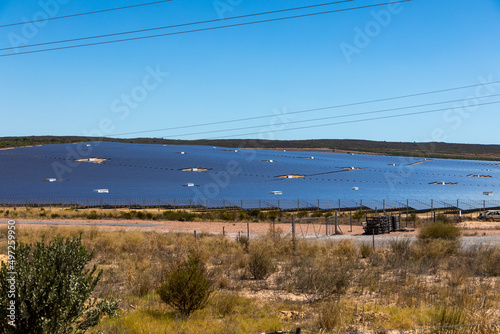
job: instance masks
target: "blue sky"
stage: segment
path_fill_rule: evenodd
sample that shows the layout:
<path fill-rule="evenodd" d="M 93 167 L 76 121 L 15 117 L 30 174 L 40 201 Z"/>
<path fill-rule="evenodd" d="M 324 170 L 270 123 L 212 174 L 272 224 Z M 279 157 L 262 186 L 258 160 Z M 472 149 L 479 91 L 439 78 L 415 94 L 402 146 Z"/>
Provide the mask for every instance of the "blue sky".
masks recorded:
<path fill-rule="evenodd" d="M 0 80 L 2 120 L 0 124 L 0 136 L 57 135 L 93 135 L 118 136 L 125 133 L 177 127 L 187 128 L 127 135 L 121 137 L 156 137 L 186 139 L 212 138 L 216 137 L 282 139 L 359 139 L 397 141 L 438 141 L 468 143 L 500 144 L 498 134 L 500 104 L 475 105 L 500 101 L 500 84 L 378 103 L 288 115 L 290 112 L 496 81 L 500 81 L 500 0 L 465 1 L 436 0 L 414 0 L 391 8 L 387 5 L 302 18 L 120 43 L 22 55 L 0 57 Z M 46 22 L 44 26 L 29 31 L 30 25 L 0 28 L 0 48 L 95 35 L 184 23 L 322 3 L 307 1 L 215 0 L 174 0 L 166 3 L 125 10 Z M 79 1 L 71 0 L 7 1 L 0 3 L 0 25 L 28 20 L 46 15 L 52 17 L 142 3 L 148 1 Z M 157 32 L 175 31 L 269 18 L 370 5 L 385 1 L 357 0 L 347 3 L 257 18 L 229 21 Z M 435 106 L 309 122 L 313 119 L 453 100 L 457 101 Z M 444 109 L 433 113 L 299 129 L 293 128 L 429 110 Z M 208 126 L 188 127 L 193 125 L 259 116 L 268 118 Z M 256 128 L 244 130 L 226 130 L 251 126 Z M 12 53 L 5 49 L 0 54 Z"/>

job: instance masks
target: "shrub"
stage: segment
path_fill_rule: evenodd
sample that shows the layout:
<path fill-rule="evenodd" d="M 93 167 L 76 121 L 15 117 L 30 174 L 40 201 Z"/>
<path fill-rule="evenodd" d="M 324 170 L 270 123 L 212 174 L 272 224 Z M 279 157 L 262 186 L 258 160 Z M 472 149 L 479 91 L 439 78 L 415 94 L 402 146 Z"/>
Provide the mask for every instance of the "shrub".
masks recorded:
<path fill-rule="evenodd" d="M 128 219 L 132 219 L 132 214 L 129 212 L 121 212 L 120 214 L 121 218 Z"/>
<path fill-rule="evenodd" d="M 208 278 L 207 272 L 198 254 L 188 256 L 188 260 L 176 266 L 168 273 L 164 284 L 158 289 L 158 293 L 161 299 L 176 310 L 180 312 L 182 316 L 187 317 L 196 310 L 204 308 L 207 304 L 211 293 L 213 292 L 212 285 Z"/>
<path fill-rule="evenodd" d="M 365 214 L 365 212 L 361 210 L 357 211 L 352 215 L 352 217 L 353 219 L 358 220 L 362 219 Z"/>
<path fill-rule="evenodd" d="M 108 314 L 114 316 L 118 306 L 116 302 L 111 300 L 105 300 L 98 301 L 90 297 L 102 274 L 102 270 L 96 275 L 96 266 L 89 270 L 83 270 L 92 256 L 81 244 L 81 236 L 65 240 L 58 238 L 46 245 L 44 236 L 35 246 L 32 251 L 32 245 L 17 244 L 16 262 L 14 269 L 2 262 L 0 270 L 0 317 L 5 320 L 0 324 L 0 332 L 5 333 L 84 333 L 88 328 L 96 326 L 103 315 Z M 7 323 L 7 306 L 15 300 L 15 328 Z M 13 298 L 9 294 L 9 288 L 12 276 L 8 274 L 9 270 L 17 272 L 15 279 L 16 292 Z"/>
<path fill-rule="evenodd" d="M 443 328 L 437 328 L 432 332 L 437 334 L 440 333 L 466 333 L 472 328 L 468 328 L 452 327 L 464 324 L 468 322 L 468 318 L 464 309 L 455 307 L 450 307 L 443 305 L 434 308 L 431 313 L 431 322 L 432 326 L 439 327 Z"/>
<path fill-rule="evenodd" d="M 295 264 L 295 269 L 293 273 L 295 286 L 298 291 L 304 294 L 307 299 L 312 302 L 326 299 L 333 296 L 345 293 L 351 282 L 354 275 L 354 267 L 352 261 L 346 261 L 335 257 L 324 256 L 320 257 L 309 257 L 299 258 Z"/>
<path fill-rule="evenodd" d="M 98 219 L 98 216 L 95 210 L 92 211 L 86 215 L 86 218 L 89 219 L 93 220 Z"/>
<path fill-rule="evenodd" d="M 258 217 L 261 212 L 261 210 L 259 209 L 253 209 L 249 211 L 248 214 L 249 215 L 253 217 Z"/>
<path fill-rule="evenodd" d="M 438 214 L 437 216 L 436 214 L 435 221 L 438 222 L 445 223 L 449 223 L 450 221 L 450 220 L 447 215 L 442 214 Z"/>
<path fill-rule="evenodd" d="M 268 249 L 259 247 L 253 247 L 250 251 L 248 260 L 247 269 L 254 279 L 259 280 L 264 279 L 274 272 L 275 267 L 272 255 Z"/>
<path fill-rule="evenodd" d="M 247 236 L 241 235 L 236 238 L 236 240 L 247 252 L 249 245 L 249 238 Z"/>
<path fill-rule="evenodd" d="M 372 246 L 366 243 L 364 243 L 360 245 L 360 249 L 361 257 L 364 258 L 368 258 L 372 252 Z"/>
<path fill-rule="evenodd" d="M 163 217 L 165 220 L 178 221 L 192 221 L 196 218 L 196 214 L 192 213 L 183 210 L 181 211 L 164 211 L 163 213 Z"/>
<path fill-rule="evenodd" d="M 438 240 L 442 241 L 446 245 L 448 249 L 448 253 L 455 251 L 459 246 L 459 240 L 461 233 L 459 228 L 455 225 L 451 223 L 447 223 L 435 222 L 437 223 L 432 223 L 422 228 L 419 233 L 418 237 L 420 242 L 425 244 L 433 240 Z"/>
<path fill-rule="evenodd" d="M 316 325 L 321 332 L 343 331 L 351 331 L 351 328 L 347 327 L 347 323 L 351 321 L 352 315 L 343 301 L 337 301 L 333 302 L 329 301 L 325 302 L 319 307 L 317 320 Z"/>
<path fill-rule="evenodd" d="M 309 215 L 308 211 L 299 211 L 297 215 L 298 218 L 304 218 L 309 216 Z"/>

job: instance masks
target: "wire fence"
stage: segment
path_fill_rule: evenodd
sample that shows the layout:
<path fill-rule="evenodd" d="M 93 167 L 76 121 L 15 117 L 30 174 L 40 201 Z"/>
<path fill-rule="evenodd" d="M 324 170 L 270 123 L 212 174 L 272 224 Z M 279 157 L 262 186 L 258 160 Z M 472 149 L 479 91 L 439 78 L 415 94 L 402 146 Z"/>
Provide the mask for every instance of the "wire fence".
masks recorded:
<path fill-rule="evenodd" d="M 160 211 L 173 210 L 184 210 L 190 212 L 234 211 L 258 209 L 264 211 L 279 211 L 298 212 L 305 211 L 313 215 L 317 212 L 317 216 L 337 213 L 344 224 L 360 222 L 371 216 L 376 216 L 381 214 L 396 215 L 400 217 L 402 227 L 415 227 L 416 221 L 422 218 L 433 219 L 440 215 L 446 215 L 448 219 L 457 221 L 474 219 L 478 217 L 478 212 L 486 210 L 500 209 L 500 200 L 455 200 L 431 199 L 426 201 L 419 199 L 395 200 L 300 200 L 278 199 L 274 200 L 262 199 L 217 199 L 205 200 L 166 198 L 111 198 L 107 196 L 99 197 L 45 198 L 0 197 L 0 209 L 6 210 L 10 207 L 42 208 L 51 209 L 84 209 L 105 210 L 109 209 L 120 210 L 156 210 Z"/>
<path fill-rule="evenodd" d="M 143 208 L 154 208 L 204 210 L 218 210 L 222 209 L 231 210 L 244 210 L 248 209 L 302 211 L 366 211 L 401 211 L 406 209 L 418 212 L 423 212 L 437 210 L 459 210 L 463 212 L 500 208 L 500 200 L 466 200 L 458 199 L 448 200 L 438 199 L 422 200 L 418 199 L 396 200 L 378 200 L 372 199 L 362 200 L 321 200 L 299 199 L 295 200 L 287 199 L 278 199 L 274 200 L 264 199 L 214 199 L 206 200 L 170 198 L 111 198 L 107 196 L 99 197 L 79 197 L 39 198 L 17 197 L 0 197 L 0 206 L 60 206 L 90 208 L 102 207 Z"/>

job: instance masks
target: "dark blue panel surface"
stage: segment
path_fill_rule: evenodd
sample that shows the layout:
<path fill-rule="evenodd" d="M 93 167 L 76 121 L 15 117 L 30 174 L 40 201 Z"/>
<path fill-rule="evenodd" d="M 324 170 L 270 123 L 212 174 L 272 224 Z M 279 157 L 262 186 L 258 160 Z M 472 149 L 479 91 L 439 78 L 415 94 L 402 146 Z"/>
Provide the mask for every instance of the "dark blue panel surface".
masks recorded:
<path fill-rule="evenodd" d="M 267 206 L 294 207 L 319 206 L 323 208 L 337 208 L 339 198 L 343 207 L 357 207 L 364 201 L 364 205 L 394 207 L 406 205 L 406 200 L 410 199 L 415 210 L 430 208 L 430 199 L 436 200 L 434 207 L 456 206 L 456 199 L 463 200 L 459 207 L 465 209 L 484 206 L 483 200 L 495 201 L 500 199 L 499 179 L 500 167 L 495 162 L 412 158 L 374 155 L 299 152 L 241 149 L 201 146 L 161 145 L 150 145 L 101 142 L 64 145 L 48 145 L 0 150 L 0 198 L 4 199 L 36 201 L 84 201 L 125 202 L 129 200 L 157 203 L 159 199 L 166 203 L 175 200 L 179 203 L 221 203 L 246 207 Z M 74 160 L 93 158 L 108 159 L 101 163 L 79 162 Z M 109 193 L 96 194 L 95 189 L 109 189 Z M 207 169 L 201 172 L 181 170 L 193 168 Z M 297 178 L 279 178 L 285 175 L 304 176 Z M 281 191 L 282 195 L 273 195 L 271 191 Z M 54 177 L 58 182 L 43 181 Z M 493 192 L 488 197 L 482 192 Z M 189 182 L 196 186 L 188 187 Z"/>

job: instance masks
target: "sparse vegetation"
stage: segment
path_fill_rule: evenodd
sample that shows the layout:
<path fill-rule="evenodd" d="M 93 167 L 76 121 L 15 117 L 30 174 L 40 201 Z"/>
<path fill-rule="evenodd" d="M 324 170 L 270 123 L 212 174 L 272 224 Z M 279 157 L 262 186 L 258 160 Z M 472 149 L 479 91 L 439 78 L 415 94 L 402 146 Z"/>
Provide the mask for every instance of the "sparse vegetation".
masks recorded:
<path fill-rule="evenodd" d="M 118 304 L 111 300 L 90 298 L 92 293 L 101 277 L 102 271 L 97 272 L 95 265 L 89 269 L 85 267 L 93 255 L 82 246 L 80 236 L 65 240 L 57 238 L 47 243 L 44 238 L 33 246 L 25 244 L 18 244 L 15 259 L 15 266 L 10 270 L 3 261 L 0 271 L 0 315 L 3 320 L 0 326 L 1 333 L 84 333 L 90 328 L 96 326 L 102 316 L 106 314 L 115 316 Z M 13 300 L 15 309 L 13 322 L 15 326 L 7 324 L 7 315 Z M 16 271 L 16 275 L 8 274 L 12 271 Z M 9 290 L 9 286 L 15 286 L 14 290 Z"/>
<path fill-rule="evenodd" d="M 193 234 L 111 230 L 76 227 L 55 227 L 47 228 L 24 226 L 16 237 L 27 243 L 36 242 L 44 233 L 47 240 L 77 236 L 82 233 L 81 241 L 85 248 L 94 252 L 95 256 L 89 264 L 103 270 L 100 283 L 92 295 L 97 299 L 113 297 L 122 299 L 117 318 L 105 317 L 90 333 L 101 331 L 105 333 L 254 333 L 275 330 L 290 330 L 299 327 L 310 332 L 345 332 L 366 330 L 401 329 L 436 325 L 495 322 L 500 311 L 500 292 L 497 287 L 500 281 L 500 250 L 497 246 L 457 247 L 453 253 L 446 253 L 448 240 L 441 238 L 426 238 L 427 242 L 399 239 L 373 250 L 370 244 L 358 246 L 349 241 L 322 240 L 314 241 L 299 239 L 294 252 L 290 238 L 284 238 L 279 231 L 241 242 L 218 235 L 199 234 L 196 243 Z M 165 303 L 157 292 L 167 281 L 167 277 L 178 268 L 189 269 L 188 258 L 197 253 L 199 263 L 203 264 L 205 276 L 214 290 L 202 308 L 190 312 L 189 317 L 180 316 L 181 311 Z M 248 264 L 252 253 L 258 250 L 266 250 L 265 258 L 273 264 L 271 271 L 257 281 L 249 271 Z M 479 328 L 467 328 L 468 333 L 497 333 L 500 326 L 484 325 Z M 5 247 L 7 239 L 4 229 L 0 229 L 0 245 Z"/>
<path fill-rule="evenodd" d="M 157 291 L 162 301 L 179 311 L 182 316 L 187 317 L 193 312 L 203 308 L 207 305 L 209 297 L 213 290 L 207 275 L 205 267 L 198 254 L 190 254 L 187 260 L 177 265 L 169 271 L 164 282 Z"/>

